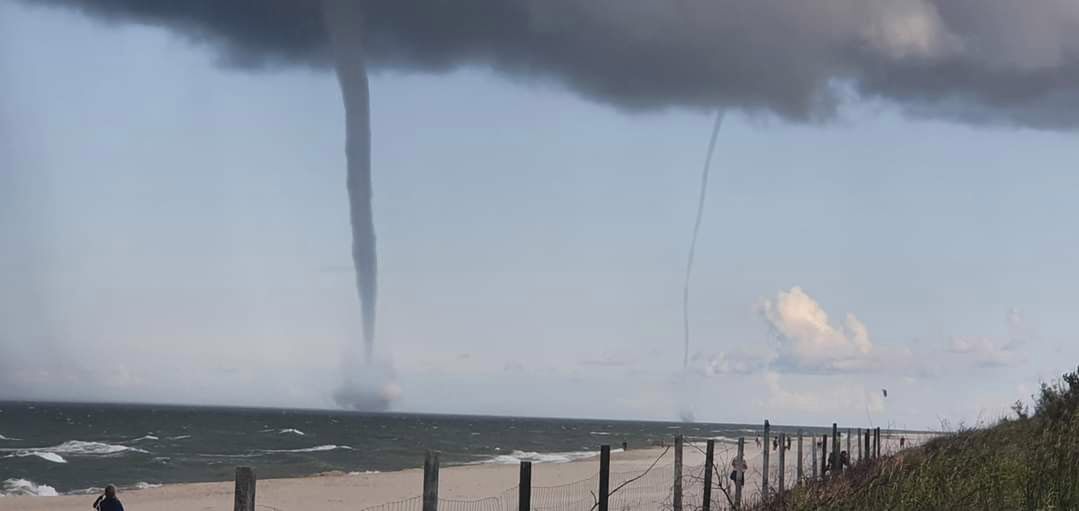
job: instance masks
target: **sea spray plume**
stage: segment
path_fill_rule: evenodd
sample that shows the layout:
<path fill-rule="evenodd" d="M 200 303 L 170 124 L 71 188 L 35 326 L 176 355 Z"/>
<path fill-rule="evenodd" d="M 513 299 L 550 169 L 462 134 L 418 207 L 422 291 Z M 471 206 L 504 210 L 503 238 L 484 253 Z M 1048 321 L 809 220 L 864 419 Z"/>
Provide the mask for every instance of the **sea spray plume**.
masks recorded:
<path fill-rule="evenodd" d="M 710 140 L 702 173 L 695 220 L 687 260 L 683 290 L 683 319 L 684 349 L 683 370 L 688 369 L 690 342 L 689 302 L 690 283 L 695 259 L 695 255 L 704 208 L 706 204 L 708 186 L 710 175 L 710 168 L 718 136 L 722 124 L 723 112 L 717 112 Z"/>
<path fill-rule="evenodd" d="M 374 412 L 388 410 L 393 403 L 400 398 L 401 389 L 395 382 L 395 375 L 391 367 L 384 364 L 372 363 L 363 365 L 362 370 L 354 370 L 349 372 L 350 365 L 346 364 L 346 376 L 345 383 L 335 391 L 333 398 L 339 407 L 361 411 Z"/>
<path fill-rule="evenodd" d="M 352 0 L 323 0 L 324 19 L 329 34 L 346 113 L 347 188 L 349 200 L 352 235 L 352 251 L 357 288 L 362 310 L 364 346 L 364 361 L 371 363 L 373 355 L 377 298 L 377 256 L 372 204 L 371 161 L 371 137 L 369 103 L 369 87 L 364 54 L 364 21 L 359 3 Z"/>

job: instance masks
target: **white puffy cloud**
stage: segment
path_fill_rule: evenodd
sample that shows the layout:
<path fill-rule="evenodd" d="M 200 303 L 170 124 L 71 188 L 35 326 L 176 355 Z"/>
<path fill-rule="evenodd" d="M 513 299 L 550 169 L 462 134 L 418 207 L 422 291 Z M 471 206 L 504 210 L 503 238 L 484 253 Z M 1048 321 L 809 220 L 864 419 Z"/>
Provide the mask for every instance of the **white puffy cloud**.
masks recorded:
<path fill-rule="evenodd" d="M 834 324 L 820 304 L 799 287 L 794 287 L 789 291 L 780 291 L 774 300 L 766 299 L 759 304 L 758 311 L 778 340 L 776 366 L 796 371 L 821 373 L 859 371 L 875 367 L 874 347 L 867 328 L 854 314 L 848 313 L 841 324 Z"/>

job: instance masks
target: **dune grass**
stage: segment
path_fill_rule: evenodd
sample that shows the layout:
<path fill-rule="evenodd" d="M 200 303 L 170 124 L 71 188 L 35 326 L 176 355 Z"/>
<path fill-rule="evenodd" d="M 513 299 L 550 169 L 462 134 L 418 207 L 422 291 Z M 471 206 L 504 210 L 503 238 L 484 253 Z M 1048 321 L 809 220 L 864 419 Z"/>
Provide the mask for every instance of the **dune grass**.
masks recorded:
<path fill-rule="evenodd" d="M 826 509 L 849 510 L 1079 510 L 1079 374 L 1078 370 L 1064 375 L 1060 381 L 1052 385 L 1042 384 L 1032 415 L 1018 402 L 1013 409 L 1015 416 L 1002 419 L 992 427 L 963 430 L 933 439 L 921 446 L 857 465 L 833 480 L 815 482 L 795 489 L 781 501 L 770 502 L 761 509 L 806 510 Z"/>

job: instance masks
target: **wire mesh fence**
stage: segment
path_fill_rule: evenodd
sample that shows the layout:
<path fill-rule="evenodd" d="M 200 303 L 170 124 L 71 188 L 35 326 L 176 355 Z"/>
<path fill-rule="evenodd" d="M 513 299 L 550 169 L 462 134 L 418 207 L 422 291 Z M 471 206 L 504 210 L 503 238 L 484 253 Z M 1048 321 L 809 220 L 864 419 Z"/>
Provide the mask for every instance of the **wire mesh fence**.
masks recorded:
<path fill-rule="evenodd" d="M 422 497 L 416 497 L 410 498 L 378 505 L 365 508 L 363 511 L 422 511 Z"/>
<path fill-rule="evenodd" d="M 611 472 L 610 477 L 609 510 L 614 511 L 634 511 L 655 510 L 669 508 L 673 489 L 673 465 L 668 464 L 663 466 L 654 466 L 645 471 Z M 599 500 L 598 493 L 599 477 L 598 473 L 585 479 L 559 485 L 547 486 L 532 486 L 530 503 L 532 511 L 593 511 L 597 509 Z M 471 500 L 438 498 L 439 511 L 518 511 L 519 487 L 515 486 L 504 491 L 499 495 Z M 422 511 L 422 497 L 414 497 L 366 508 L 361 511 Z M 686 468 L 693 474 L 703 471 L 703 466 Z M 687 485 L 693 489 L 693 477 L 686 476 Z"/>
<path fill-rule="evenodd" d="M 673 509 L 673 465 L 668 464 L 654 468 L 646 472 L 615 472 L 610 474 L 611 488 L 608 504 L 611 511 L 652 511 Z M 535 511 L 595 511 L 598 507 L 598 475 L 557 486 L 536 486 L 532 488 L 531 509 Z M 518 511 L 518 487 L 507 489 L 500 495 L 471 500 L 439 498 L 438 504 L 439 511 Z M 705 465 L 683 467 L 683 508 L 688 511 L 701 509 L 703 503 Z M 714 470 L 711 497 L 712 509 L 717 511 L 732 508 L 728 495 L 730 488 L 721 481 Z M 422 511 L 422 497 L 415 497 L 366 508 L 362 511 Z"/>
<path fill-rule="evenodd" d="M 798 436 L 791 436 L 790 445 L 747 445 L 740 462 L 734 463 L 738 457 L 737 444 L 715 442 L 710 484 L 711 490 L 707 495 L 710 511 L 723 511 L 737 509 L 753 509 L 780 496 L 778 482 L 780 472 L 784 473 L 785 489 L 789 491 L 798 485 L 820 476 L 813 473 L 814 464 L 830 463 L 829 454 L 825 454 L 821 436 L 803 435 L 801 452 L 802 470 L 800 479 L 798 471 Z M 670 463 L 672 456 L 668 447 L 646 470 L 611 472 L 609 476 L 608 510 L 613 511 L 669 511 L 674 509 L 674 464 Z M 531 485 L 530 508 L 535 511 L 597 511 L 599 502 L 599 471 L 587 478 L 563 484 L 547 486 Z M 471 500 L 438 498 L 439 511 L 519 511 L 519 487 L 514 486 L 497 495 Z M 707 466 L 700 465 L 683 465 L 681 485 L 682 511 L 701 511 L 704 507 Z M 415 497 L 366 508 L 361 511 L 422 511 L 422 497 Z M 764 495 L 762 464 L 763 450 L 770 448 L 771 461 L 768 467 L 768 496 Z M 746 469 L 742 477 L 743 485 L 740 492 L 736 488 L 737 472 L 732 471 L 738 465 Z M 700 443 L 686 442 L 684 448 L 705 454 Z M 869 457 L 869 447 L 863 447 L 865 456 L 851 457 L 851 463 L 855 464 Z M 781 467 L 778 461 L 777 449 L 785 449 L 785 462 Z M 857 434 L 856 440 L 865 440 L 859 430 Z M 898 446 L 892 445 L 886 452 L 896 451 Z"/>

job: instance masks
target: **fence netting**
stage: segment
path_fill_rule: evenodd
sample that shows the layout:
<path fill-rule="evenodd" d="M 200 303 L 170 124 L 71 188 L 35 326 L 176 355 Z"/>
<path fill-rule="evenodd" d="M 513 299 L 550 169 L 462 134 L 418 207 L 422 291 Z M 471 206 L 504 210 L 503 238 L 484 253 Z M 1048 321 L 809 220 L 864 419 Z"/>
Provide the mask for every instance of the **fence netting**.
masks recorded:
<path fill-rule="evenodd" d="M 614 511 L 668 511 L 673 509 L 674 483 L 674 468 L 671 452 L 666 451 L 647 469 L 610 473 L 609 490 L 609 510 Z M 532 485 L 530 507 L 535 511 L 595 511 L 598 507 L 599 473 L 584 479 L 555 486 Z M 732 462 L 737 457 L 737 446 L 716 442 L 711 477 L 710 508 L 715 511 L 731 510 L 737 498 L 735 484 L 731 478 Z M 495 495 L 477 499 L 438 499 L 438 511 L 518 511 L 519 488 L 515 486 Z M 745 450 L 744 458 L 748 466 L 740 498 L 742 508 L 751 508 L 763 502 L 761 461 L 762 449 L 757 447 Z M 706 465 L 683 465 L 682 474 L 682 509 L 686 511 L 702 510 L 705 494 Z M 796 442 L 786 453 L 784 467 L 780 468 L 777 452 L 771 452 L 768 469 L 769 495 L 773 497 L 778 493 L 778 476 L 782 469 L 787 491 L 798 485 Z M 422 511 L 422 497 L 415 497 L 367 508 L 361 511 Z M 803 481 L 812 478 L 813 437 L 807 437 L 803 450 Z M 687 443 L 686 448 L 704 452 L 699 445 Z M 822 453 L 817 449 L 818 464 Z"/>
<path fill-rule="evenodd" d="M 609 509 L 613 511 L 652 511 L 670 508 L 673 491 L 673 464 L 660 465 L 656 464 L 645 470 L 618 472 L 611 472 L 609 482 Z M 592 511 L 597 510 L 599 479 L 598 473 L 585 479 L 554 486 L 533 485 L 531 489 L 531 508 L 535 511 Z M 439 511 L 518 511 L 519 488 L 515 486 L 504 491 L 498 495 L 475 499 L 458 499 L 438 498 Z M 422 511 L 422 497 L 414 497 L 366 508 L 362 511 Z M 697 475 L 703 472 L 703 466 L 683 467 L 684 491 L 700 487 Z M 698 488 L 696 495 L 701 495 Z M 670 458 L 666 455 L 660 458 Z"/>
<path fill-rule="evenodd" d="M 673 465 L 657 466 L 646 472 L 611 472 L 610 479 L 609 510 L 614 511 L 656 511 L 673 509 Z M 558 486 L 532 486 L 531 508 L 535 511 L 594 511 L 598 507 L 598 475 Z M 495 496 L 477 499 L 454 499 L 440 498 L 438 506 L 439 511 L 518 511 L 518 487 L 513 487 Z M 683 466 L 682 488 L 683 492 L 683 510 L 696 510 L 702 507 L 704 491 L 705 465 Z M 734 494 L 729 482 L 724 482 L 722 473 L 716 465 L 713 475 L 711 499 L 713 511 L 729 509 Z M 362 511 L 422 511 L 422 497 L 414 497 L 367 508 Z M 756 500 L 747 487 L 742 502 L 748 504 Z"/>

